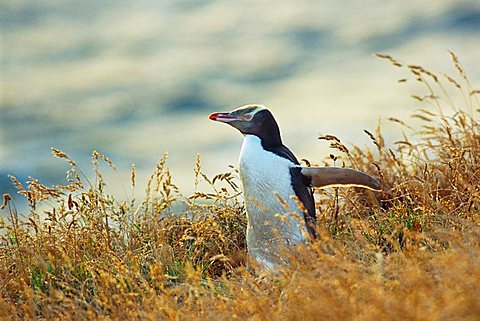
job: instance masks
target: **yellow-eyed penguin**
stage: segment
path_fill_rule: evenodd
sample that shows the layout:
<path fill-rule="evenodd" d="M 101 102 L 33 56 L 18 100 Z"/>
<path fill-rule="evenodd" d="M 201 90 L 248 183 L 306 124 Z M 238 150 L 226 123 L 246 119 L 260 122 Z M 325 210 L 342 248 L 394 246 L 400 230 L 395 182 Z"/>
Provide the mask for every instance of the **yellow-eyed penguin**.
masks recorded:
<path fill-rule="evenodd" d="M 316 218 L 314 200 L 311 187 L 340 186 L 357 186 L 379 191 L 381 187 L 376 180 L 364 173 L 350 169 L 334 167 L 302 167 L 294 155 L 282 142 L 279 128 L 271 112 L 265 107 L 261 105 L 246 105 L 229 112 L 214 113 L 210 115 L 209 119 L 229 124 L 239 130 L 244 136 L 239 158 L 239 171 L 244 194 L 244 199 L 247 216 L 247 227 L 246 236 L 249 255 L 259 264 L 261 269 L 274 272 L 278 266 L 286 262 L 282 257 L 282 252 L 291 245 L 305 243 L 315 236 L 314 227 Z"/>

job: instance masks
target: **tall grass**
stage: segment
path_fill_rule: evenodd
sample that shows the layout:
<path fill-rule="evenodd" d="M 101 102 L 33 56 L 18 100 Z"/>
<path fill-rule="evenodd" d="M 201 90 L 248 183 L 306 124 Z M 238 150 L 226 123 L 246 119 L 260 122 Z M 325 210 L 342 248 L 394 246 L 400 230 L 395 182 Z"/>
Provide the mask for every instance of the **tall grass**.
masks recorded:
<path fill-rule="evenodd" d="M 0 274 L 1 290 L 0 315 L 1 319 L 74 319 L 138 319 L 142 320 L 175 319 L 337 320 L 354 319 L 408 319 L 441 320 L 457 319 L 474 320 L 480 315 L 480 248 L 480 135 L 478 90 L 474 90 L 457 57 L 451 53 L 456 76 L 437 75 L 420 66 L 403 64 L 388 55 L 378 55 L 405 71 L 426 90 L 425 96 L 414 96 L 423 105 L 413 115 L 417 122 L 414 127 L 399 119 L 389 119 L 404 128 L 405 135 L 391 146 L 387 146 L 379 128 L 373 132 L 365 131 L 372 141 L 371 147 L 346 146 L 334 135 L 319 137 L 330 142 L 334 150 L 328 162 L 343 163 L 371 174 L 382 182 L 385 192 L 374 194 L 357 189 L 316 191 L 318 223 L 316 241 L 292 255 L 291 265 L 275 275 L 257 275 L 248 265 L 245 243 L 245 217 L 235 169 L 211 178 L 202 173 L 199 157 L 195 166 L 195 186 L 206 181 L 209 191 L 196 190 L 189 198 L 182 195 L 172 181 L 165 155 L 158 164 L 148 183 L 144 199 L 117 200 L 108 194 L 99 166 L 100 161 L 114 168 L 110 159 L 95 150 L 92 155 L 95 177 L 90 181 L 74 161 L 61 151 L 52 148 L 52 153 L 70 164 L 66 186 L 46 186 L 32 177 L 24 184 L 11 177 L 20 194 L 24 195 L 29 204 L 29 213 L 22 216 L 16 210 L 9 195 L 4 195 L 2 210 L 5 218 L 0 223 Z M 135 169 L 132 165 L 131 184 L 136 185 Z"/>

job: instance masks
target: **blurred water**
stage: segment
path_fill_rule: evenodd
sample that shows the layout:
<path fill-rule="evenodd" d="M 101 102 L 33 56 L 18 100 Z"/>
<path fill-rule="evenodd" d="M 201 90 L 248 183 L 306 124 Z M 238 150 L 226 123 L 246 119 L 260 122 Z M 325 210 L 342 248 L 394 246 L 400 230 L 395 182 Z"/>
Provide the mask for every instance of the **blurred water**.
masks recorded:
<path fill-rule="evenodd" d="M 63 183 L 66 165 L 49 154 L 51 145 L 65 151 L 88 172 L 91 150 L 96 149 L 108 155 L 119 167 L 118 173 L 110 177 L 114 191 L 123 193 L 120 185 L 128 185 L 130 163 L 135 162 L 141 187 L 162 154 L 168 150 L 175 181 L 186 194 L 193 190 L 193 169 L 196 153 L 201 152 L 205 171 L 211 175 L 227 169 L 227 165 L 236 163 L 241 136 L 230 128 L 206 120 L 209 112 L 229 110 L 245 103 L 258 102 L 270 106 L 280 123 L 286 144 L 300 156 L 319 163 L 328 153 L 327 145 L 316 140 L 318 134 L 331 133 L 343 138 L 347 143 L 367 144 L 361 129 L 373 128 L 380 117 L 395 116 L 404 118 L 417 107 L 409 97 L 414 84 L 397 85 L 395 81 L 405 75 L 372 56 L 376 52 L 389 53 L 404 61 L 417 63 L 442 72 L 453 71 L 446 49 L 456 51 L 475 85 L 480 79 L 480 1 L 439 0 L 434 2 L 365 0 L 331 1 L 243 1 L 4 1 L 0 5 L 1 40 L 0 161 L 0 192 L 15 192 L 5 175 L 12 174 L 24 182 L 29 175 L 40 178 L 47 184 Z M 387 134 L 395 132 L 386 127 Z"/>

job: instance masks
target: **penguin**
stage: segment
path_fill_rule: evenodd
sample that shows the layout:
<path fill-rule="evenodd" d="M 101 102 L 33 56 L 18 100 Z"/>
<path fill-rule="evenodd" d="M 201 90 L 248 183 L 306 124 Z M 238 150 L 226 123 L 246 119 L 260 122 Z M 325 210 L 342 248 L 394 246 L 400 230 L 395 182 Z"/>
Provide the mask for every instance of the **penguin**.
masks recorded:
<path fill-rule="evenodd" d="M 315 205 L 312 188 L 332 186 L 356 186 L 378 191 L 381 187 L 377 180 L 366 174 L 352 169 L 333 167 L 303 167 L 289 148 L 283 144 L 279 127 L 272 113 L 264 105 L 252 104 L 242 106 L 230 112 L 217 112 L 209 115 L 209 119 L 227 124 L 237 129 L 244 137 L 239 157 L 239 172 L 247 218 L 246 240 L 248 253 L 258 265 L 261 271 L 275 272 L 279 267 L 289 263 L 282 251 L 288 250 L 291 246 L 308 243 L 315 238 L 315 226 L 316 222 Z"/>

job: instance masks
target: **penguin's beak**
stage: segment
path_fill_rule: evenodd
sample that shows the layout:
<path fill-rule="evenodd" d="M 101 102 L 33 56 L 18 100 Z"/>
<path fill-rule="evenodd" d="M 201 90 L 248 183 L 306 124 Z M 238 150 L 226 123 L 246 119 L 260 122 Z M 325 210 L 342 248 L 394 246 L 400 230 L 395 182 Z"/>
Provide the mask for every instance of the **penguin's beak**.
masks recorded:
<path fill-rule="evenodd" d="M 209 115 L 209 119 L 212 120 L 227 123 L 233 122 L 234 121 L 238 121 L 243 120 L 237 116 L 231 115 L 233 114 L 228 113 L 216 112 L 218 113 L 213 113 Z"/>

